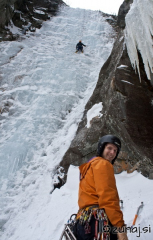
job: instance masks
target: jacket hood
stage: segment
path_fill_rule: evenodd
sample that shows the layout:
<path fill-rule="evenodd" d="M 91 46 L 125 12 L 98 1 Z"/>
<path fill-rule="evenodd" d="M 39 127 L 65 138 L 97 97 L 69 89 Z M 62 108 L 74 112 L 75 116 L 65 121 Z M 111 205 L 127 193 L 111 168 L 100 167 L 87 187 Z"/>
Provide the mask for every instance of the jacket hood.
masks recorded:
<path fill-rule="evenodd" d="M 82 180 L 85 176 L 87 172 L 90 167 L 91 163 L 96 160 L 98 160 L 102 157 L 96 157 L 92 159 L 88 162 L 83 164 L 79 167 L 80 173 L 80 180 Z"/>

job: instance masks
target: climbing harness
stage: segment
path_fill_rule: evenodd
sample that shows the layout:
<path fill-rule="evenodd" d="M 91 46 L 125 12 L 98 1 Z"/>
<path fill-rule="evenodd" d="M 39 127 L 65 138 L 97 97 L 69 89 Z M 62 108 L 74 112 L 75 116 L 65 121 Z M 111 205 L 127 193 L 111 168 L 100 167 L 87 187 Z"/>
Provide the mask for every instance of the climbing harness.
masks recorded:
<path fill-rule="evenodd" d="M 98 205 L 92 205 L 79 210 L 77 214 L 72 214 L 67 224 L 66 224 L 59 240 L 62 240 L 64 236 L 65 238 L 63 239 L 70 240 L 77 240 L 76 236 L 74 234 L 74 227 L 79 221 L 79 224 L 83 225 L 85 230 L 85 234 L 91 233 L 90 232 L 90 223 L 92 216 L 94 216 L 95 222 L 95 231 L 94 240 L 110 240 L 110 233 L 111 227 L 110 229 L 109 221 L 104 209 L 102 208 L 103 209 L 98 208 Z M 133 221 L 131 228 L 135 225 L 136 221 L 141 209 L 142 209 L 144 205 L 142 201 L 141 204 L 138 208 Z M 120 200 L 121 207 L 123 210 L 123 200 Z"/>
<path fill-rule="evenodd" d="M 144 205 L 142 201 L 141 204 L 138 208 L 134 218 L 133 223 L 131 227 L 132 229 L 134 225 L 135 225 L 136 221 L 141 209 L 142 209 Z"/>
<path fill-rule="evenodd" d="M 70 218 L 65 226 L 62 232 L 61 236 L 59 240 L 65 239 L 68 240 L 77 240 L 77 239 L 74 234 L 73 230 L 74 226 L 76 223 L 76 214 L 72 214 L 70 217 Z M 73 218 L 74 216 L 74 220 Z"/>
<path fill-rule="evenodd" d="M 90 232 L 91 228 L 90 223 L 92 217 L 94 216 L 95 220 L 95 233 L 94 240 L 110 240 L 110 230 L 109 221 L 104 209 L 102 209 L 98 208 L 98 205 L 92 205 L 79 210 L 77 214 L 72 214 L 69 219 L 63 230 L 59 240 L 77 240 L 76 236 L 75 235 L 75 230 L 74 230 L 77 223 L 79 222 L 79 224 L 83 225 L 85 230 L 85 234 L 91 233 Z"/>
<path fill-rule="evenodd" d="M 95 220 L 95 233 L 94 240 L 109 240 L 110 238 L 110 230 L 108 218 L 106 214 L 104 209 L 102 209 L 98 208 L 98 205 L 93 205 L 80 210 L 79 211 L 76 218 L 79 222 L 80 224 L 85 226 L 85 233 L 87 234 L 89 229 L 89 225 L 91 220 L 91 217 L 94 216 Z"/>

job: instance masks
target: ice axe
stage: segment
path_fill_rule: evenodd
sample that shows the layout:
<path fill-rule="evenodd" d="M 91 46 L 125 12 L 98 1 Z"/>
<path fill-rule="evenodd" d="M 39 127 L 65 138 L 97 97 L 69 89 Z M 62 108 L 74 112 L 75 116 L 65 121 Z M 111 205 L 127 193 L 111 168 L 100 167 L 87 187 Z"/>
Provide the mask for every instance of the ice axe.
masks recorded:
<path fill-rule="evenodd" d="M 131 227 L 132 229 L 135 224 L 140 211 L 140 209 L 142 209 L 144 205 L 142 201 L 141 204 L 138 208 L 134 218 L 133 223 Z"/>

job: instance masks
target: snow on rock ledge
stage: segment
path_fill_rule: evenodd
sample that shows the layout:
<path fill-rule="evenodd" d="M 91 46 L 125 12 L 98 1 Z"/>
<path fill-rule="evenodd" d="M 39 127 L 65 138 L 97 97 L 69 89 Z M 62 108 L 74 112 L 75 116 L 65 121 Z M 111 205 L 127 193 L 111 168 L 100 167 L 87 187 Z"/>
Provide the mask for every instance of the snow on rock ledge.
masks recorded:
<path fill-rule="evenodd" d="M 87 115 L 87 128 L 89 128 L 92 120 L 94 117 L 102 117 L 102 114 L 100 113 L 102 110 L 102 106 L 103 108 L 102 103 L 101 101 L 100 103 L 96 104 L 90 109 L 88 110 Z"/>

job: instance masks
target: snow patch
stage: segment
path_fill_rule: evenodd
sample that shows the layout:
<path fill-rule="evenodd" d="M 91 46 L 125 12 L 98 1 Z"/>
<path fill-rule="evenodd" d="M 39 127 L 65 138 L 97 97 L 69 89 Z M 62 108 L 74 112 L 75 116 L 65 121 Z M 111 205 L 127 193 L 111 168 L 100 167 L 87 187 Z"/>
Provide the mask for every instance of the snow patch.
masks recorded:
<path fill-rule="evenodd" d="M 10 21 L 10 25 L 9 23 L 8 28 L 12 33 L 12 34 L 16 34 L 21 35 L 21 31 L 20 28 L 16 27 L 13 23 L 11 19 Z"/>
<path fill-rule="evenodd" d="M 91 120 L 95 117 L 100 117 L 98 118 L 102 117 L 102 114 L 100 112 L 102 111 L 103 105 L 102 107 L 102 102 L 101 102 L 97 104 L 95 104 L 89 111 L 88 109 L 87 116 L 87 125 L 86 125 L 88 129 L 90 126 Z"/>
<path fill-rule="evenodd" d="M 117 67 L 118 69 L 127 68 L 129 66 L 125 65 L 121 65 Z"/>
<path fill-rule="evenodd" d="M 122 80 L 120 81 L 125 82 L 129 84 L 134 85 L 134 84 L 125 80 Z"/>
<path fill-rule="evenodd" d="M 45 15 L 45 12 L 41 10 L 37 9 L 34 9 L 34 12 L 42 15 Z"/>

